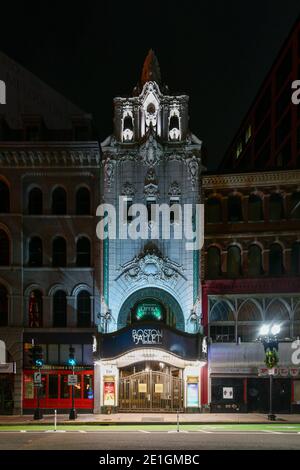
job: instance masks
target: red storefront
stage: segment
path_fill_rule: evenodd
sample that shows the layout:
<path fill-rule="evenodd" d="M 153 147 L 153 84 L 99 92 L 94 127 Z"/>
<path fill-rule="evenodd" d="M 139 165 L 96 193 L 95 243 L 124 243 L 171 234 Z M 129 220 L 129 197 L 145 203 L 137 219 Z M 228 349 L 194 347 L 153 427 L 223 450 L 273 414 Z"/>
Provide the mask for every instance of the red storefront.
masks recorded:
<path fill-rule="evenodd" d="M 57 410 L 61 412 L 70 410 L 72 403 L 72 393 L 71 386 L 68 385 L 68 375 L 72 373 L 69 369 L 51 369 L 46 368 L 42 370 L 42 386 L 40 392 L 40 407 L 45 410 Z M 86 412 L 93 412 L 94 404 L 94 397 L 93 393 L 94 381 L 94 370 L 83 369 L 81 370 L 76 370 L 75 373 L 78 377 L 78 382 L 74 389 L 75 395 L 75 407 L 78 411 L 82 410 Z M 37 388 L 34 384 L 34 374 L 35 370 L 25 369 L 23 373 L 23 408 L 25 414 L 31 412 L 37 407 Z"/>

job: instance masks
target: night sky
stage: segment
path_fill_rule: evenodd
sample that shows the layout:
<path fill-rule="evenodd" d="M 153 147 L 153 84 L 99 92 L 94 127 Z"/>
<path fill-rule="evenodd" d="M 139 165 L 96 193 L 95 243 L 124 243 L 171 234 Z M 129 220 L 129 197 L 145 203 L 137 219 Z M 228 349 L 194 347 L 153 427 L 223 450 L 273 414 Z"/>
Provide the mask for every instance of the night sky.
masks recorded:
<path fill-rule="evenodd" d="M 122 2 L 97 0 L 80 2 L 44 1 L 10 1 L 9 5 L 1 5 L 0 49 L 83 109 L 94 115 L 100 141 L 112 132 L 112 100 L 114 96 L 130 94 L 140 75 L 143 62 L 149 48 L 153 48 L 159 59 L 163 81 L 168 84 L 171 92 L 185 92 L 190 95 L 190 127 L 197 136 L 202 139 L 207 150 L 207 165 L 211 170 L 218 164 L 255 96 L 261 83 L 300 12 L 300 0 L 275 1 L 271 0 L 218 0 L 186 0 L 182 2 L 165 0 L 156 1 Z"/>

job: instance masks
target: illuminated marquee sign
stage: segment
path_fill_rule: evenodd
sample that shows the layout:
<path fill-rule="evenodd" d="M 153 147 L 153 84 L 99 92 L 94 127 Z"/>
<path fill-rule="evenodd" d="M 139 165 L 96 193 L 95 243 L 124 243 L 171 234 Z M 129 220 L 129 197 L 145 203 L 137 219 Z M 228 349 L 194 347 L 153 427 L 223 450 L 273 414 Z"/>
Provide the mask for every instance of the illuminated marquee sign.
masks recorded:
<path fill-rule="evenodd" d="M 144 328 L 146 329 L 133 329 L 132 332 L 132 339 L 135 345 L 157 345 L 162 343 L 162 340 L 163 334 L 162 330 L 158 329 Z"/>

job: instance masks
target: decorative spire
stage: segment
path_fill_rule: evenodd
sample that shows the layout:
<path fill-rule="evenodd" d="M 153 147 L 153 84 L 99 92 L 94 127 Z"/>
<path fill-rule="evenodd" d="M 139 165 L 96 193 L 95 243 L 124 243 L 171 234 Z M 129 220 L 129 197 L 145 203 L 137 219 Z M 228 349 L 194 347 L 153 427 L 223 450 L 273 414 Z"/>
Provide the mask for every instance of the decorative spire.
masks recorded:
<path fill-rule="evenodd" d="M 152 49 L 150 49 L 146 58 L 144 62 L 141 78 L 141 83 L 143 86 L 146 82 L 150 81 L 154 81 L 159 84 L 161 83 L 161 76 L 160 69 L 157 57 Z"/>

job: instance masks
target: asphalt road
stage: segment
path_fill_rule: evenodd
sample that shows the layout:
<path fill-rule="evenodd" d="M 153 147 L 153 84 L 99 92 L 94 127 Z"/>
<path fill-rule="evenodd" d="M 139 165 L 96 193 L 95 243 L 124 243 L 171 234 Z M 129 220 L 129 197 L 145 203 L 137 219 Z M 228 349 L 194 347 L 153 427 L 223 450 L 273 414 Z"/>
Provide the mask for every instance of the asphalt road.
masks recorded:
<path fill-rule="evenodd" d="M 16 432 L 0 432 L 0 450 L 118 450 L 128 450 L 132 449 L 141 450 L 173 450 L 247 450 L 300 450 L 300 434 L 286 432 L 282 433 L 268 432 L 233 432 L 223 431 L 209 432 L 205 431 L 187 432 L 151 432 L 139 431 L 111 432 L 107 431 L 101 432 L 76 432 L 28 432 L 24 433 Z"/>

